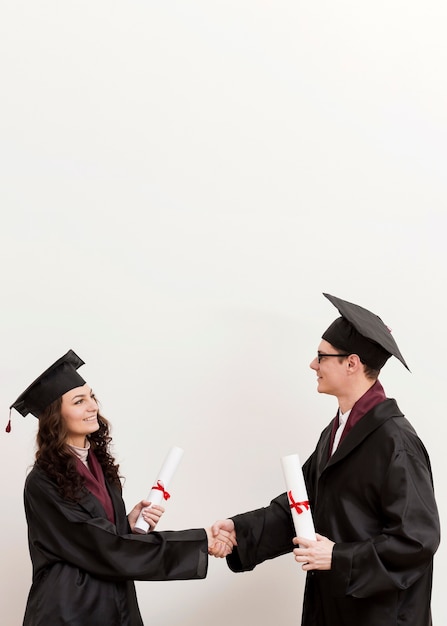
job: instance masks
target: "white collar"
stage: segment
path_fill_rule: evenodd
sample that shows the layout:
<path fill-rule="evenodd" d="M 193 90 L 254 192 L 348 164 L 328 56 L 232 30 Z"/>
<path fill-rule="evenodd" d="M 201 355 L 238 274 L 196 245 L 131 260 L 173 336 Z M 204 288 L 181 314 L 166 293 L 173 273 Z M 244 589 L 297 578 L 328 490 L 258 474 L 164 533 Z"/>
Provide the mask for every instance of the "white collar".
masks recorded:
<path fill-rule="evenodd" d="M 352 409 L 350 409 L 344 413 L 343 414 L 339 408 L 339 426 L 344 425 L 345 425 L 349 417 L 350 413 Z"/>

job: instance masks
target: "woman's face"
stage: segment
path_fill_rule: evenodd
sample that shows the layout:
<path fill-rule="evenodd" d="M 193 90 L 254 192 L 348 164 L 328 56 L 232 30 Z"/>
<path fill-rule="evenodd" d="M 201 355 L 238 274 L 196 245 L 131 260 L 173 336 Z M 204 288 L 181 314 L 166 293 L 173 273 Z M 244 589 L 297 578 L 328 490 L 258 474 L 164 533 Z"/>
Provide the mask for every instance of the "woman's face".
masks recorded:
<path fill-rule="evenodd" d="M 73 389 L 65 393 L 62 397 L 61 414 L 66 426 L 68 432 L 67 439 L 67 443 L 79 447 L 85 447 L 86 437 L 87 435 L 96 431 L 99 429 L 99 423 L 97 418 L 98 412 L 98 406 L 94 394 L 89 386 L 87 384 Z"/>

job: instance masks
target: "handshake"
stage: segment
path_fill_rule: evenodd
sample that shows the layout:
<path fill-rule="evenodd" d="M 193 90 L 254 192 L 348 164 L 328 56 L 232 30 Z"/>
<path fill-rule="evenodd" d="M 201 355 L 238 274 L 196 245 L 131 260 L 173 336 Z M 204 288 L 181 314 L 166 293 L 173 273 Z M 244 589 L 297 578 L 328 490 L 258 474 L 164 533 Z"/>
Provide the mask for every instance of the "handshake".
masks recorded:
<path fill-rule="evenodd" d="M 216 521 L 211 527 L 205 529 L 207 534 L 208 542 L 208 554 L 217 558 L 223 558 L 229 555 L 237 544 L 236 539 L 236 533 L 233 521 L 230 519 Z M 149 501 L 143 500 L 135 506 L 128 516 L 129 523 L 131 527 L 132 532 L 135 533 L 135 525 L 140 514 L 143 516 L 144 521 L 148 524 L 149 532 L 155 530 L 157 525 L 165 510 L 162 506 L 153 504 Z"/>
<path fill-rule="evenodd" d="M 229 519 L 217 521 L 209 528 L 206 528 L 206 531 L 208 539 L 208 554 L 217 558 L 223 558 L 229 555 L 237 544 L 236 537 L 236 533 L 233 521 Z"/>
<path fill-rule="evenodd" d="M 216 521 L 211 527 L 206 528 L 208 543 L 208 554 L 217 558 L 223 558 L 229 555 L 237 544 L 236 537 L 236 533 L 233 521 L 230 519 Z M 145 522 L 148 524 L 149 531 L 154 531 L 165 510 L 161 505 L 152 505 L 151 502 L 143 500 L 133 508 L 128 517 L 132 532 L 135 532 L 134 528 L 138 518 L 141 513 Z"/>

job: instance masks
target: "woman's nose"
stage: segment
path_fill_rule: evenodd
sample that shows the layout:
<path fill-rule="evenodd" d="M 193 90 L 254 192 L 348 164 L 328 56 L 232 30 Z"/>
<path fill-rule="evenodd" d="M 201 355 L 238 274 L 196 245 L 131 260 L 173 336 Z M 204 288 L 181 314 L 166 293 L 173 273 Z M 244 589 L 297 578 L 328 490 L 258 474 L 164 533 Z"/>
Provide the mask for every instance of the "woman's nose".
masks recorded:
<path fill-rule="evenodd" d="M 89 408 L 92 409 L 96 410 L 97 408 L 97 403 L 95 398 L 90 398 L 89 403 Z"/>

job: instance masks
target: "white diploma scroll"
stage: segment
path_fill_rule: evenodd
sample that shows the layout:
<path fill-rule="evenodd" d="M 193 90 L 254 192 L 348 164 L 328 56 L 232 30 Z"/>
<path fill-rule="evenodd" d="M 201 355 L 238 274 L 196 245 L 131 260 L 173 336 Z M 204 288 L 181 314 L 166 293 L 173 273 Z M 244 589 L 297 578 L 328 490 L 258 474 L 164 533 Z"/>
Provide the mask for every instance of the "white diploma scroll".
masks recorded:
<path fill-rule="evenodd" d="M 286 486 L 288 499 L 292 514 L 296 535 L 307 539 L 316 540 L 315 530 L 303 474 L 298 454 L 292 454 L 281 458 L 281 460 Z"/>
<path fill-rule="evenodd" d="M 184 450 L 178 447 L 172 447 L 164 461 L 156 479 L 154 482 L 147 498 L 151 503 L 159 505 L 165 500 L 169 499 L 170 495 L 167 491 L 167 489 L 183 455 Z M 134 532 L 141 534 L 147 534 L 149 531 L 149 526 L 143 517 L 142 512 L 140 514 L 134 528 Z"/>

